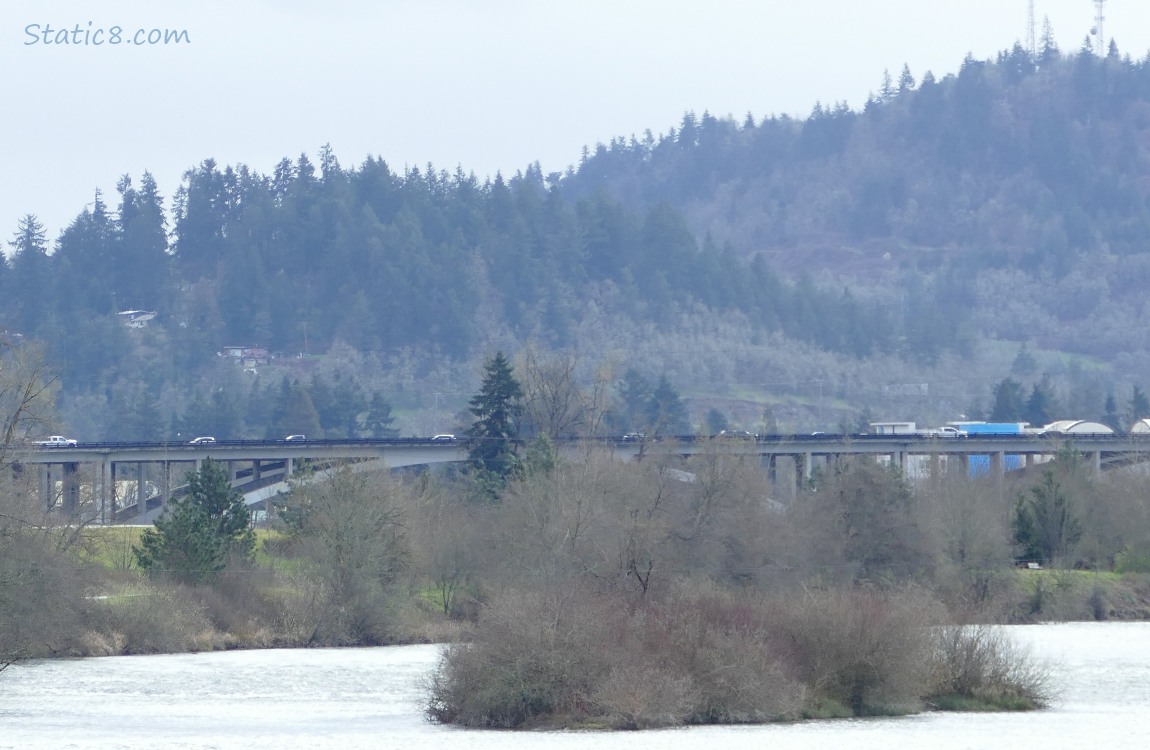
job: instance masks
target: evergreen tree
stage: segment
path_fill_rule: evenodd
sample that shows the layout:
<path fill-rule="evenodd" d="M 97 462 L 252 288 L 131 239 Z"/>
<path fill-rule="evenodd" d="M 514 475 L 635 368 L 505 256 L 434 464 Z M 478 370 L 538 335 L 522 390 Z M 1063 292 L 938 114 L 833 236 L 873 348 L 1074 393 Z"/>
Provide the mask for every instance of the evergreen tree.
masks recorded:
<path fill-rule="evenodd" d="M 898 90 L 900 94 L 906 93 L 914 89 L 916 82 L 912 74 L 908 64 L 904 63 L 898 82 Z"/>
<path fill-rule="evenodd" d="M 374 393 L 369 404 L 364 426 L 370 436 L 374 438 L 394 438 L 399 436 L 399 430 L 392 427 L 395 418 L 391 415 L 392 407 L 380 393 Z"/>
<path fill-rule="evenodd" d="M 137 191 L 127 175 L 123 176 L 117 186 L 121 199 L 118 218 L 119 245 L 116 249 L 113 277 L 118 306 L 122 309 L 141 309 L 154 310 L 165 301 L 167 294 L 168 267 L 166 219 L 163 201 L 153 176 L 145 171 L 141 180 L 141 186 Z"/>
<path fill-rule="evenodd" d="M 20 219 L 15 237 L 9 244 L 13 249 L 9 287 L 13 299 L 4 301 L 11 313 L 16 327 L 23 333 L 33 333 L 43 323 L 45 314 L 52 304 L 51 286 L 51 271 L 44 227 L 35 215 L 27 214 Z"/>
<path fill-rule="evenodd" d="M 691 432 L 686 409 L 678 393 L 673 387 L 666 375 L 662 375 L 647 405 L 647 423 L 650 427 L 653 435 L 686 435 Z"/>
<path fill-rule="evenodd" d="M 1083 533 L 1082 523 L 1071 498 L 1050 469 L 1046 469 L 1038 483 L 1030 488 L 1029 494 L 1018 498 L 1013 522 L 1015 538 L 1021 547 L 1024 558 L 1049 563 L 1056 560 L 1064 560 L 1070 555 Z"/>
<path fill-rule="evenodd" d="M 515 379 L 511 365 L 503 352 L 499 351 L 485 363 L 485 371 L 480 390 L 469 402 L 469 410 L 476 419 L 466 433 L 471 440 L 469 455 L 475 465 L 489 474 L 504 478 L 513 471 L 517 462 L 517 441 L 523 393 L 520 383 Z"/>
<path fill-rule="evenodd" d="M 1052 25 L 1048 16 L 1044 18 L 1038 54 L 1038 63 L 1040 67 L 1045 68 L 1051 65 L 1059 59 L 1061 55 L 1060 50 L 1055 39 Z"/>
<path fill-rule="evenodd" d="M 254 552 L 254 533 L 251 527 L 251 517 L 241 494 L 230 485 L 226 465 L 208 458 L 204 461 L 199 471 L 187 474 L 188 492 L 184 497 L 173 500 L 152 528 L 143 532 L 139 546 L 133 546 L 133 552 L 140 567 L 150 572 L 167 574 L 180 581 L 197 584 L 209 582 L 226 567 L 230 559 L 249 560 Z"/>
<path fill-rule="evenodd" d="M 1118 405 L 1113 393 L 1109 393 L 1106 398 L 1104 406 L 1104 412 L 1099 421 L 1108 426 L 1116 432 L 1125 432 L 1121 423 L 1121 418 L 1118 412 Z"/>
<path fill-rule="evenodd" d="M 318 412 L 313 403 L 307 388 L 299 381 L 293 381 L 287 395 L 287 399 L 282 408 L 281 415 L 278 421 L 279 432 L 283 434 L 304 434 L 315 438 L 323 434 Z"/>
<path fill-rule="evenodd" d="M 1057 408 L 1053 388 L 1047 375 L 1040 382 L 1034 385 L 1030 396 L 1026 403 L 1022 419 L 1033 426 L 1042 426 L 1054 421 Z"/>
<path fill-rule="evenodd" d="M 1142 419 L 1150 417 L 1150 400 L 1144 392 L 1136 385 L 1133 388 L 1132 396 L 1129 403 L 1128 422 L 1132 425 Z"/>
<path fill-rule="evenodd" d="M 716 408 L 711 408 L 708 412 L 706 418 L 707 432 L 711 435 L 715 435 L 729 428 L 729 423 L 725 414 Z"/>
<path fill-rule="evenodd" d="M 615 429 L 619 432 L 627 432 L 637 430 L 645 430 L 651 426 L 647 421 L 647 407 L 652 395 L 652 388 L 649 382 L 634 368 L 630 368 L 625 372 L 618 389 L 619 395 L 619 405 L 616 409 L 616 420 Z"/>
<path fill-rule="evenodd" d="M 884 69 L 879 91 L 879 97 L 882 102 L 887 102 L 893 99 L 896 91 L 889 69 Z"/>
<path fill-rule="evenodd" d="M 994 387 L 994 403 L 989 418 L 993 422 L 1017 422 L 1022 421 L 1023 404 L 1022 385 L 1008 377 Z"/>

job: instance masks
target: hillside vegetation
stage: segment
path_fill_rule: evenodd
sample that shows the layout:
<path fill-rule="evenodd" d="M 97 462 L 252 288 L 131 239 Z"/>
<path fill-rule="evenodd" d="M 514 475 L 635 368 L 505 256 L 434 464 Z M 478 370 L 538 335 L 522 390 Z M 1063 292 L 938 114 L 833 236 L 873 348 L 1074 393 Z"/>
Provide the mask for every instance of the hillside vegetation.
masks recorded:
<path fill-rule="evenodd" d="M 1150 278 L 1148 190 L 1150 61 L 1061 51 L 1048 42 L 1036 60 L 1019 47 L 986 62 L 967 58 L 957 75 L 886 78 L 862 110 L 820 102 L 805 120 L 777 117 L 734 119 L 687 113 L 676 129 L 599 144 L 568 172 L 545 175 L 536 164 L 509 178 L 413 167 L 399 173 L 375 155 L 351 169 L 338 163 L 329 148 L 280 163 L 271 175 L 207 159 L 187 172 L 168 202 L 150 176 L 121 179 L 115 199 L 100 195 L 51 243 L 32 213 L 17 226 L 10 259 L 0 265 L 0 329 L 47 341 L 62 372 L 64 418 L 91 440 L 212 432 L 225 436 L 261 436 L 294 383 L 319 401 L 337 378 L 363 402 L 351 416 L 325 418 L 322 431 L 365 434 L 368 406 L 396 408 L 401 431 L 435 431 L 451 423 L 476 379 L 479 359 L 497 347 L 516 352 L 527 344 L 578 351 L 584 359 L 670 378 L 689 398 L 695 426 L 712 407 L 748 428 L 772 420 L 793 430 L 856 422 L 869 415 L 931 420 L 975 415 L 987 405 L 992 385 L 1012 373 L 1030 385 L 1046 374 L 1067 418 L 1098 418 L 1108 393 L 1124 401 L 1149 361 L 1141 292 Z M 226 345 L 254 345 L 285 356 L 247 378 L 215 356 Z M 158 312 L 145 330 L 126 330 L 115 313 L 126 308 Z M 1030 367 L 1010 372 L 1023 343 L 1029 345 Z M 319 364 L 308 355 L 334 353 L 338 356 Z"/>

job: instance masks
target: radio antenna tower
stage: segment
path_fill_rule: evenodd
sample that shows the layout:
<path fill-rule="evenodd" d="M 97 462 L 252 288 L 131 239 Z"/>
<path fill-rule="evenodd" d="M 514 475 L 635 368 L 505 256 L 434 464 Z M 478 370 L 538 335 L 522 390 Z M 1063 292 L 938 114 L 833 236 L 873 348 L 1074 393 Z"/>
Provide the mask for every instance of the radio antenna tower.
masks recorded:
<path fill-rule="evenodd" d="M 1097 41 L 1095 47 L 1096 54 L 1100 57 L 1105 57 L 1108 53 L 1104 32 L 1104 7 L 1107 0 L 1093 0 L 1096 10 L 1095 24 L 1090 33 L 1095 36 Z"/>
<path fill-rule="evenodd" d="M 1026 48 L 1032 60 L 1037 60 L 1037 46 L 1035 20 L 1035 5 L 1034 0 L 1029 0 L 1028 7 L 1028 21 L 1026 43 Z"/>

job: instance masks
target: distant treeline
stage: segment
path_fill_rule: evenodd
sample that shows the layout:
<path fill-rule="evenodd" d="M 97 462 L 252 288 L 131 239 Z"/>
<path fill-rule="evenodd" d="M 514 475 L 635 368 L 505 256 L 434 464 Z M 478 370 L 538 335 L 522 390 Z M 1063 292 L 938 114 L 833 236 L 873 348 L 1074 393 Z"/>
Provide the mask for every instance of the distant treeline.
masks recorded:
<path fill-rule="evenodd" d="M 510 348 L 530 340 L 554 348 L 586 349 L 596 334 L 581 327 L 588 320 L 617 320 L 674 332 L 687 315 L 742 316 L 758 335 L 778 335 L 848 357 L 890 356 L 931 364 L 948 351 L 967 353 L 983 338 L 1032 339 L 1041 347 L 1102 356 L 1147 349 L 1137 316 L 1150 267 L 1142 242 L 1150 232 L 1145 137 L 1150 64 L 1118 55 L 1062 54 L 1048 37 L 1037 58 L 1018 47 L 987 62 L 968 58 L 955 76 L 887 76 L 862 109 L 818 103 L 806 121 L 782 117 L 734 119 L 689 113 L 665 135 L 621 138 L 587 151 L 577 169 L 545 175 L 537 163 L 508 179 L 426 168 L 395 171 L 379 157 L 345 169 L 325 145 L 317 158 L 283 159 L 270 175 L 208 159 L 186 173 L 167 210 L 152 176 L 120 179 L 115 205 L 99 194 L 53 242 L 33 213 L 21 220 L 0 271 L 0 329 L 47 341 L 61 370 L 64 392 L 112 402 L 112 386 L 132 383 L 158 400 L 161 389 L 177 389 L 169 401 L 189 403 L 224 345 L 257 345 L 275 352 L 323 352 L 339 341 L 362 353 L 474 363 L 495 343 Z M 130 334 L 114 313 L 128 308 L 158 311 L 145 334 Z"/>

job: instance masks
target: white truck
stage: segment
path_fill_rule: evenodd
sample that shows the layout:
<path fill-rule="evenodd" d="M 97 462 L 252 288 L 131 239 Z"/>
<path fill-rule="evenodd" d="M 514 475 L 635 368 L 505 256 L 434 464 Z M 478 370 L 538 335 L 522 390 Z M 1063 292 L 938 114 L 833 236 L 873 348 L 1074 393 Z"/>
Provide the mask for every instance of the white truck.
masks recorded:
<path fill-rule="evenodd" d="M 44 439 L 35 441 L 34 444 L 41 447 L 75 447 L 77 444 L 77 440 L 58 435 L 53 435 Z"/>
<path fill-rule="evenodd" d="M 966 437 L 969 432 L 956 426 L 948 425 L 938 428 L 917 428 L 916 422 L 872 422 L 870 426 L 872 434 L 887 435 L 911 435 L 923 437 L 938 437 L 942 438 L 953 437 Z"/>

